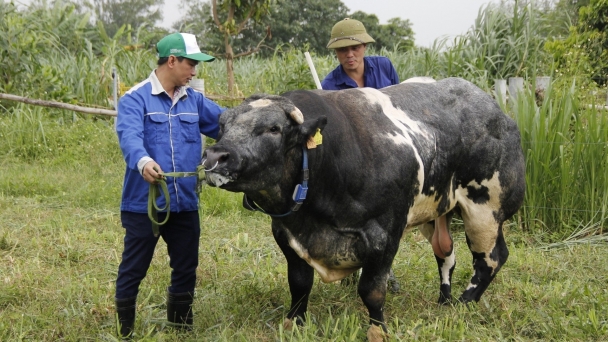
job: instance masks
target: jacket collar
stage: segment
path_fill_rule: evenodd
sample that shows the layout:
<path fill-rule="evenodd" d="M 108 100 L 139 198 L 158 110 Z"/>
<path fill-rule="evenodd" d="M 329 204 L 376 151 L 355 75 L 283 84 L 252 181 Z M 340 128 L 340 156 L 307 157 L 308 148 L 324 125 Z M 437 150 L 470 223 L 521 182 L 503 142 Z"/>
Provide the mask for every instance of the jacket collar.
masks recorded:
<path fill-rule="evenodd" d="M 151 91 L 153 95 L 159 95 L 166 92 L 163 87 L 158 78 L 156 74 L 156 69 L 151 72 L 151 73 L 149 77 L 150 82 L 152 86 L 152 91 Z M 184 86 L 180 86 L 182 87 L 178 87 L 178 90 L 176 96 L 174 96 L 174 99 L 180 99 L 184 96 L 187 96 L 186 87 Z"/>

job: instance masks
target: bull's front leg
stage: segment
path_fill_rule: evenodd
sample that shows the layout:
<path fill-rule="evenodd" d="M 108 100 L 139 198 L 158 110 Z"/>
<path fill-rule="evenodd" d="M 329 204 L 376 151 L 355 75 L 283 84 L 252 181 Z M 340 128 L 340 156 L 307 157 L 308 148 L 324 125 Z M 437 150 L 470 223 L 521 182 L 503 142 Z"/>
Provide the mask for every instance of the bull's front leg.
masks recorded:
<path fill-rule="evenodd" d="M 371 325 L 368 331 L 367 336 L 369 342 L 380 342 L 384 340 L 388 331 L 384 321 L 383 310 L 387 288 L 387 282 L 390 272 L 391 261 L 387 265 L 375 264 L 367 267 L 363 267 L 358 287 L 358 293 L 369 312 L 370 322 Z"/>
<path fill-rule="evenodd" d="M 283 325 L 285 330 L 291 330 L 294 323 L 301 325 L 304 323 L 310 293 L 313 285 L 314 277 L 314 269 L 304 260 L 299 257 L 289 244 L 287 237 L 284 231 L 273 227 L 273 234 L 276 241 L 283 253 L 287 261 L 288 267 L 288 280 L 291 296 L 291 306 Z"/>

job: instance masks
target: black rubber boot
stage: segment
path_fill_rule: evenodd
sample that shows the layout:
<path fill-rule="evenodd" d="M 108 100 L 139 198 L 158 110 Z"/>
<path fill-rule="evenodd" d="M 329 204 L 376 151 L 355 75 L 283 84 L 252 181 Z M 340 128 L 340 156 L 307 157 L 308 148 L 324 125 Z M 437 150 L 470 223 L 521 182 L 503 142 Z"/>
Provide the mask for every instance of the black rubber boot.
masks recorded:
<path fill-rule="evenodd" d="M 136 301 L 136 296 L 131 298 L 123 299 L 115 299 L 116 310 L 117 318 L 117 331 L 119 338 L 127 339 L 131 339 L 133 335 L 134 325 L 135 321 Z"/>
<path fill-rule="evenodd" d="M 192 306 L 193 300 L 193 293 L 189 292 L 174 294 L 167 291 L 167 320 L 175 325 L 175 327 L 186 330 L 192 330 L 193 320 Z"/>

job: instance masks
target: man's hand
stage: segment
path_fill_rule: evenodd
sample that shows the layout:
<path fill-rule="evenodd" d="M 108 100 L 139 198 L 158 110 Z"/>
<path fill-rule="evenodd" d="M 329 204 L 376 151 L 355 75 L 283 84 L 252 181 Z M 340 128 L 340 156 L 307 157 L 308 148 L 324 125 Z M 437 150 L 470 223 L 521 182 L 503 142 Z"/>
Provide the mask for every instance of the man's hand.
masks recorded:
<path fill-rule="evenodd" d="M 142 173 L 144 178 L 147 182 L 152 184 L 156 184 L 158 180 L 163 178 L 162 174 L 162 170 L 158 164 L 154 161 L 150 161 L 144 165 L 143 171 Z"/>

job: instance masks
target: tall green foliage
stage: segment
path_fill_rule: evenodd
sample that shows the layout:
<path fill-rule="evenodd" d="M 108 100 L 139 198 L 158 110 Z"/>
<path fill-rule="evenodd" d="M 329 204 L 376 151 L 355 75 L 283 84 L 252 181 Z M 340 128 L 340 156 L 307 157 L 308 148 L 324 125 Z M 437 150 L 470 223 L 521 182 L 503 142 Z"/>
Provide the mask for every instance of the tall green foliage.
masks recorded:
<path fill-rule="evenodd" d="M 560 234 L 573 232 L 578 226 L 585 226 L 596 224 L 604 228 L 608 223 L 608 173 L 608 153 L 606 146 L 608 139 L 608 117 L 604 112 L 588 107 L 588 103 L 579 103 L 580 94 L 577 85 L 573 82 L 570 87 L 559 89 L 549 88 L 545 93 L 545 98 L 541 105 L 537 106 L 535 94 L 527 92 L 519 97 L 512 110 L 522 133 L 522 142 L 526 160 L 526 174 L 527 186 L 525 204 L 522 210 L 523 221 L 528 229 L 538 232 L 542 231 Z"/>
<path fill-rule="evenodd" d="M 0 23 L 0 89 L 5 92 L 17 94 L 27 94 L 31 96 L 50 99 L 59 99 L 66 102 L 74 100 L 74 94 L 69 84 L 64 81 L 65 72 L 73 66 L 75 56 L 73 52 L 85 50 L 90 43 L 89 37 L 93 37 L 93 29 L 88 23 L 88 16 L 83 16 L 74 11 L 74 6 L 59 1 L 48 7 L 40 7 L 34 6 L 24 13 L 16 11 L 12 4 L 2 4 L 3 19 Z"/>

